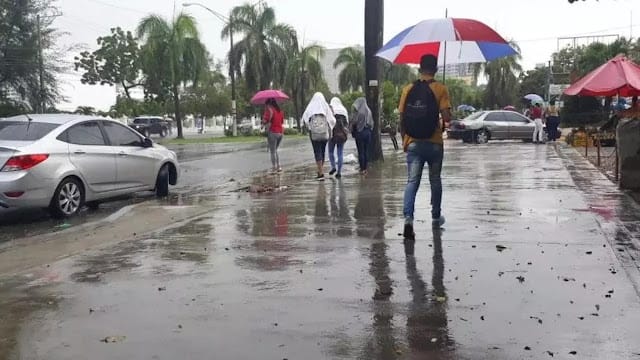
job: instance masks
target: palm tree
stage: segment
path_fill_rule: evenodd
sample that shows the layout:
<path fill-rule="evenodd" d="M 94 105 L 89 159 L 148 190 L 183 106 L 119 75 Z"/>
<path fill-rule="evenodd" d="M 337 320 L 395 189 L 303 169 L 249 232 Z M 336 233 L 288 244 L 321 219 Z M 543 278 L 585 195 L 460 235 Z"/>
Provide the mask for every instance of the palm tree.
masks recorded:
<path fill-rule="evenodd" d="M 151 87 L 162 97 L 163 95 L 170 96 L 173 101 L 175 116 L 179 138 L 183 138 L 183 134 L 180 103 L 180 86 L 189 83 L 196 87 L 200 77 L 208 70 L 207 52 L 199 37 L 195 19 L 187 14 L 181 13 L 170 22 L 157 15 L 151 15 L 142 19 L 137 29 L 137 35 L 145 43 L 142 48 L 144 72 Z"/>
<path fill-rule="evenodd" d="M 74 112 L 75 114 L 86 115 L 95 115 L 96 113 L 96 109 L 90 106 L 78 106 Z"/>
<path fill-rule="evenodd" d="M 515 96 L 518 92 L 518 76 L 523 70 L 519 62 L 522 58 L 520 52 L 520 48 L 516 42 L 510 40 L 509 44 L 516 50 L 517 54 L 480 64 L 475 64 L 473 69 L 476 83 L 480 73 L 484 70 L 484 74 L 488 79 L 487 86 L 485 92 L 485 105 L 490 107 L 512 105 L 518 100 Z"/>
<path fill-rule="evenodd" d="M 289 25 L 276 22 L 274 9 L 266 5 L 246 5 L 235 7 L 230 13 L 230 22 L 222 29 L 222 38 L 227 39 L 231 33 L 240 35 L 244 38 L 235 44 L 233 53 L 229 52 L 229 59 L 230 69 L 239 76 L 243 76 L 249 90 L 256 91 L 269 88 L 275 85 L 282 85 L 284 81 L 287 59 L 287 53 L 286 49 L 297 48 L 297 39 L 295 30 Z"/>
<path fill-rule="evenodd" d="M 325 55 L 325 48 L 317 44 L 312 44 L 308 46 L 293 50 L 288 57 L 285 81 L 286 88 L 292 98 L 297 122 L 298 129 L 300 129 L 300 119 L 303 107 L 307 100 L 306 98 L 312 94 L 312 90 L 318 88 L 323 80 L 323 73 L 319 58 Z"/>
<path fill-rule="evenodd" d="M 365 81 L 365 62 L 364 53 L 358 49 L 353 47 L 349 47 L 341 50 L 333 65 L 335 69 L 343 67 L 339 75 L 339 87 L 341 92 L 350 92 L 359 91 L 363 88 Z"/>
<path fill-rule="evenodd" d="M 390 81 L 397 89 L 417 79 L 417 72 L 413 69 L 407 65 L 398 65 L 384 60 L 383 65 L 383 71 L 385 80 Z"/>

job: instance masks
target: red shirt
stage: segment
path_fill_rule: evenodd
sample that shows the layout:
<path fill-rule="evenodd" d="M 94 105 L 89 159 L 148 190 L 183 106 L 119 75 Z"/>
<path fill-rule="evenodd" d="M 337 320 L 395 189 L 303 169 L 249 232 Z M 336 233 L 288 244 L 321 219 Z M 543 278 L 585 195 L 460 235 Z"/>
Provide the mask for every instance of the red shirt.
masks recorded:
<path fill-rule="evenodd" d="M 284 121 L 284 113 L 282 110 L 278 110 L 270 106 L 267 106 L 263 115 L 263 123 L 271 123 L 269 131 L 273 133 L 277 133 L 281 134 L 284 133 L 283 123 Z"/>
<path fill-rule="evenodd" d="M 541 119 L 542 117 L 542 109 L 539 107 L 534 107 L 531 113 L 531 115 L 534 120 L 537 119 Z"/>

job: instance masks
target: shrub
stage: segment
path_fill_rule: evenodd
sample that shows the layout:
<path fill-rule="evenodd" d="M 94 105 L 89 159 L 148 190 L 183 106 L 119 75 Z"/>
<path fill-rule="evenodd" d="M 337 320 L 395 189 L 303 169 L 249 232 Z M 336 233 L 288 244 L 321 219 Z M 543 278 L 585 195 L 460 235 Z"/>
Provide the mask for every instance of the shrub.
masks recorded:
<path fill-rule="evenodd" d="M 284 130 L 284 135 L 298 135 L 299 133 L 297 129 L 291 128 L 287 128 L 285 129 Z"/>

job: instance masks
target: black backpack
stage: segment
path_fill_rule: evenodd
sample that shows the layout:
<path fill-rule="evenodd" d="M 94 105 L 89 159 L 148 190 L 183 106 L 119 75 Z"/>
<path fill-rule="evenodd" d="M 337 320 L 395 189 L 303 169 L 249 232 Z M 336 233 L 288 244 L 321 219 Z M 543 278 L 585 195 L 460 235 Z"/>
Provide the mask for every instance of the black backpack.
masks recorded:
<path fill-rule="evenodd" d="M 346 142 L 348 138 L 348 132 L 346 122 L 346 118 L 341 115 L 335 115 L 336 120 L 336 124 L 333 130 L 333 134 L 332 141 L 337 144 L 342 144 Z"/>
<path fill-rule="evenodd" d="M 403 116 L 403 126 L 404 132 L 412 138 L 424 140 L 431 138 L 439 127 L 439 106 L 436 98 L 430 86 L 436 80 L 417 80 L 413 85 L 407 96 Z"/>

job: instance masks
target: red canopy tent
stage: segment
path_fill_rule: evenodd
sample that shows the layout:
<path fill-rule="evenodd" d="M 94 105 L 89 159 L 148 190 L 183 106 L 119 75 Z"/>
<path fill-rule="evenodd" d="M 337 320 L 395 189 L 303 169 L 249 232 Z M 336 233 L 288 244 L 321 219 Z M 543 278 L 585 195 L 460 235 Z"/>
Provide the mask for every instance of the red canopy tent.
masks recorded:
<path fill-rule="evenodd" d="M 640 96 L 640 65 L 636 64 L 628 59 L 623 55 L 619 55 L 588 74 L 565 90 L 563 94 L 573 96 L 577 95 L 586 96 L 614 96 L 619 95 L 624 97 L 635 96 Z"/>

